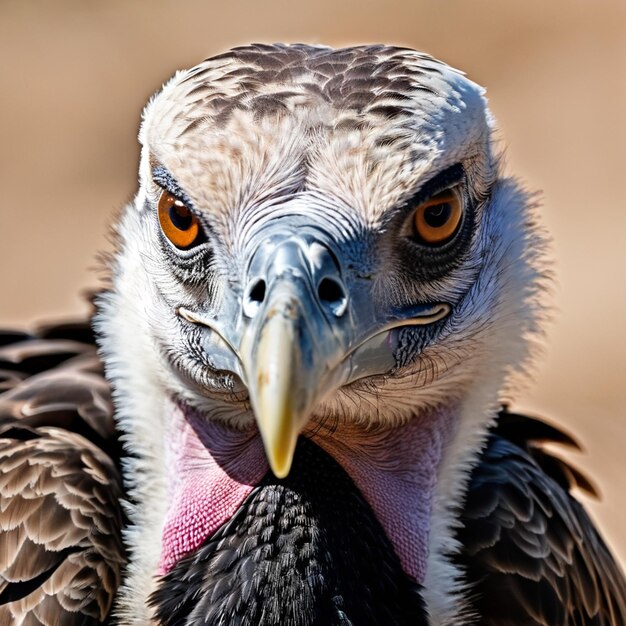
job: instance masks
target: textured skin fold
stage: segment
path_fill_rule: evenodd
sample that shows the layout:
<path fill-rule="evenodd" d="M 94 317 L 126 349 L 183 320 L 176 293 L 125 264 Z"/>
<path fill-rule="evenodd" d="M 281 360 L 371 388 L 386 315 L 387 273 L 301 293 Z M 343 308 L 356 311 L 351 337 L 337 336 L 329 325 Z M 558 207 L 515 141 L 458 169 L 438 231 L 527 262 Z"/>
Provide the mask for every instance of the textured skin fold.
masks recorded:
<path fill-rule="evenodd" d="M 161 580 L 151 600 L 163 626 L 202 624 L 216 626 L 227 623 L 245 626 L 363 626 L 378 624 L 389 626 L 427 626 L 419 587 L 403 570 L 401 564 L 374 513 L 349 477 L 332 458 L 309 440 L 300 438 L 291 473 L 286 479 L 278 480 L 269 472 L 260 485 L 253 489 L 231 520 L 192 554 L 180 560 Z"/>

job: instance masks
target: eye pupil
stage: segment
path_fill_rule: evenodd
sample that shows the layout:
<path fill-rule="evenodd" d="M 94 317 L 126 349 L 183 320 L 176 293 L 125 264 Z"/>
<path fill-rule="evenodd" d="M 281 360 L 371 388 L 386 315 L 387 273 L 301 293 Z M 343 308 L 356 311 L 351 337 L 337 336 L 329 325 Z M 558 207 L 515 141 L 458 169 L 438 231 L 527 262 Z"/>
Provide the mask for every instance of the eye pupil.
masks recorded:
<path fill-rule="evenodd" d="M 440 228 L 446 224 L 450 218 L 452 213 L 452 206 L 447 202 L 443 202 L 429 207 L 424 210 L 424 220 L 429 227 L 436 228 Z"/>
<path fill-rule="evenodd" d="M 193 225 L 193 216 L 188 209 L 177 201 L 177 202 L 172 205 L 169 210 L 169 217 L 173 225 L 178 229 L 182 231 L 187 231 Z"/>

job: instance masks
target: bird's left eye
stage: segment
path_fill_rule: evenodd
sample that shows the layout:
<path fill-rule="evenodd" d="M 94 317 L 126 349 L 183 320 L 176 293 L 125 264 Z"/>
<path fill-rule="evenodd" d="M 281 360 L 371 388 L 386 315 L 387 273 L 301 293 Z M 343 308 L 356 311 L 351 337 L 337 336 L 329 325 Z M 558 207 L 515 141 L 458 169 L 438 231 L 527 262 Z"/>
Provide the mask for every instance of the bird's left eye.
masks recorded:
<path fill-rule="evenodd" d="M 203 240 L 203 233 L 198 219 L 184 203 L 178 198 L 169 192 L 164 190 L 161 194 L 158 205 L 158 216 L 160 225 L 164 234 L 174 246 L 180 249 L 187 249 L 202 242 Z"/>
<path fill-rule="evenodd" d="M 446 190 L 435 195 L 417 207 L 413 215 L 413 227 L 414 235 L 420 243 L 432 246 L 442 245 L 449 241 L 457 232 L 463 216 L 463 201 L 458 188 L 454 187 Z"/>

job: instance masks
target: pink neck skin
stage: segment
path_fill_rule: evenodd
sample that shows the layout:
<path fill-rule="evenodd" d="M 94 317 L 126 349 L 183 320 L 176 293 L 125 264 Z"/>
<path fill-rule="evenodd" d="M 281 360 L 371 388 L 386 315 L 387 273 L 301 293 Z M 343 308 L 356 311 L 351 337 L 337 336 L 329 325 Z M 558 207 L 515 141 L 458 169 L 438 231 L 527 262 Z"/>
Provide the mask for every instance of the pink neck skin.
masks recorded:
<path fill-rule="evenodd" d="M 307 435 L 343 467 L 370 505 L 393 545 L 405 572 L 419 583 L 423 582 L 426 571 L 431 510 L 438 469 L 444 448 L 454 428 L 454 419 L 451 410 L 415 416 L 405 425 L 391 429 L 367 429 L 346 424 L 333 431 L 324 428 L 313 430 Z M 232 517 L 253 488 L 260 483 L 269 470 L 259 433 L 256 429 L 242 432 L 205 420 L 193 412 L 176 407 L 169 442 L 169 465 L 172 469 L 169 490 L 169 506 L 162 537 L 162 552 L 159 574 L 164 574 L 181 558 L 197 549 L 215 532 Z"/>

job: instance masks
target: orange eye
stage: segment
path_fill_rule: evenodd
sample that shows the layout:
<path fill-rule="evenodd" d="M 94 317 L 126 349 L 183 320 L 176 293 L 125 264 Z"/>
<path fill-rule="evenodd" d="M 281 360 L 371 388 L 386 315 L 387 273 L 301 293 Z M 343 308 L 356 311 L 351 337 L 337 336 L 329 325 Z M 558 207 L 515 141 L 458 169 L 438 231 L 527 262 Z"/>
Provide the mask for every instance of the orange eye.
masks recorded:
<path fill-rule="evenodd" d="M 440 245 L 448 241 L 456 232 L 460 224 L 463 214 L 463 205 L 458 189 L 448 189 L 432 197 L 417 207 L 413 218 L 415 235 L 426 245 Z"/>
<path fill-rule="evenodd" d="M 158 205 L 158 214 L 159 222 L 164 234 L 176 248 L 187 249 L 199 240 L 199 236 L 201 232 L 198 218 L 186 207 L 184 203 L 175 196 L 164 190 L 160 197 Z"/>

